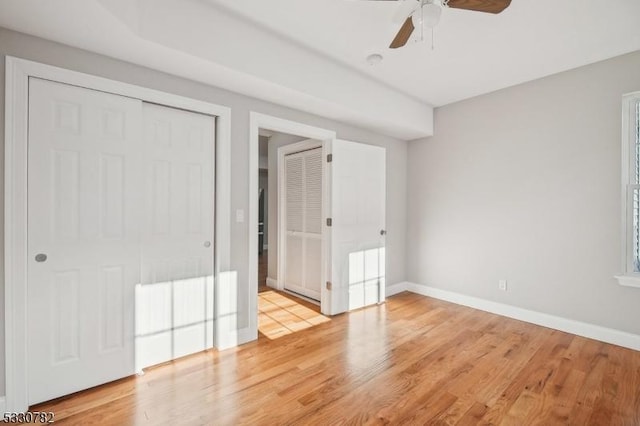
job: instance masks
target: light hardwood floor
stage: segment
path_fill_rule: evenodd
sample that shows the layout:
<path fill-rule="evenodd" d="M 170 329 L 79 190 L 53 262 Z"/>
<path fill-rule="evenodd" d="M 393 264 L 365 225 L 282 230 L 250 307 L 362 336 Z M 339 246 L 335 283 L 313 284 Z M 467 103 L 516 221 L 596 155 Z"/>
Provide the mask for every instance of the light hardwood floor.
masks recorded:
<path fill-rule="evenodd" d="M 125 379 L 33 408 L 43 411 L 55 411 L 57 424 L 229 425 L 233 424 L 284 425 L 375 424 L 640 425 L 640 353 L 619 347 L 409 293 L 403 293 L 388 299 L 387 304 L 333 317 L 330 321 L 272 340 L 262 336 L 256 341 L 228 351 L 209 351 L 151 369 L 144 376 Z"/>

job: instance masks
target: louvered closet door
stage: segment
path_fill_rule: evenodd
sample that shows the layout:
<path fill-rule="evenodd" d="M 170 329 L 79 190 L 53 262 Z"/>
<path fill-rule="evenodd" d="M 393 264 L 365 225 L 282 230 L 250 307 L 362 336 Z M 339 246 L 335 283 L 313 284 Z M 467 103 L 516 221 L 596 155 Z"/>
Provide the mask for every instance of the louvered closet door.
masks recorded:
<path fill-rule="evenodd" d="M 285 156 L 285 182 L 284 186 L 286 203 L 285 220 L 286 230 L 285 253 L 285 289 L 295 292 L 315 300 L 320 300 L 322 253 L 323 240 L 322 235 L 322 148 L 317 148 Z"/>
<path fill-rule="evenodd" d="M 29 88 L 28 207 L 28 338 L 28 402 L 33 404 L 108 382 L 134 373 L 134 286 L 139 282 L 140 268 L 138 215 L 140 211 L 139 172 L 136 161 L 140 138 L 141 101 L 73 86 L 31 78 Z"/>

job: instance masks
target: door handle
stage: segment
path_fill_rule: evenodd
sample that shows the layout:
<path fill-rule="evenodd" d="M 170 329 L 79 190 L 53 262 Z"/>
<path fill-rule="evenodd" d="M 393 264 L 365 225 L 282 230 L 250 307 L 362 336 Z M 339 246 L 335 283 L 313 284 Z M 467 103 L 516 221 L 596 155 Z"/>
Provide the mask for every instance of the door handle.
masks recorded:
<path fill-rule="evenodd" d="M 381 230 L 380 231 L 380 235 L 382 236 L 386 235 L 387 231 L 383 229 Z"/>
<path fill-rule="evenodd" d="M 43 253 L 40 253 L 35 256 L 35 261 L 38 262 L 45 262 L 47 259 L 47 255 Z"/>

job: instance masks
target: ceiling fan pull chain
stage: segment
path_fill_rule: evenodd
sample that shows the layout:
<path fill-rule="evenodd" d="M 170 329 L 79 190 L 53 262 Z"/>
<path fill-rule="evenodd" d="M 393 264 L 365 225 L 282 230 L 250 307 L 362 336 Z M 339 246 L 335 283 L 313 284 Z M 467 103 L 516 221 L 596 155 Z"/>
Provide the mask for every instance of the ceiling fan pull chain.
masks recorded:
<path fill-rule="evenodd" d="M 424 18 L 423 13 L 424 15 L 424 10 L 422 7 L 422 3 L 421 1 L 420 14 L 420 42 L 424 42 Z"/>

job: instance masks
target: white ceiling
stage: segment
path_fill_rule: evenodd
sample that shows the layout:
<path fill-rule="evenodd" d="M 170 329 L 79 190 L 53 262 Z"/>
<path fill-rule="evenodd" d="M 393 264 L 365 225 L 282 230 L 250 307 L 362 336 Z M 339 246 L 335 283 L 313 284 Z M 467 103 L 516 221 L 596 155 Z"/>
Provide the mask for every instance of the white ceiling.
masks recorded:
<path fill-rule="evenodd" d="M 440 22 L 434 32 L 434 50 L 431 49 L 431 33 L 425 33 L 425 43 L 416 43 L 415 37 L 403 48 L 390 50 L 388 46 L 404 19 L 396 13 L 403 8 L 403 1 L 385 1 L 215 0 L 208 1 L 223 5 L 242 16 L 363 72 L 403 92 L 435 106 L 443 105 L 640 49 L 640 0 L 512 0 L 511 6 L 497 15 L 445 8 Z M 384 62 L 372 67 L 366 63 L 365 57 L 374 51 L 385 56 Z"/>
<path fill-rule="evenodd" d="M 288 106 L 367 128 L 403 139 L 417 138 L 433 134 L 432 105 L 439 106 L 519 83 L 640 49 L 640 0 L 513 0 L 510 7 L 500 15 L 446 9 L 435 32 L 435 49 L 431 51 L 430 34 L 426 43 L 411 43 L 405 48 L 394 50 L 386 48 L 403 20 L 398 11 L 404 5 L 392 1 L 304 0 L 1 0 L 0 5 L 0 26 L 23 32 Z M 373 52 L 385 55 L 383 62 L 374 67 L 367 64 L 364 57 Z"/>

